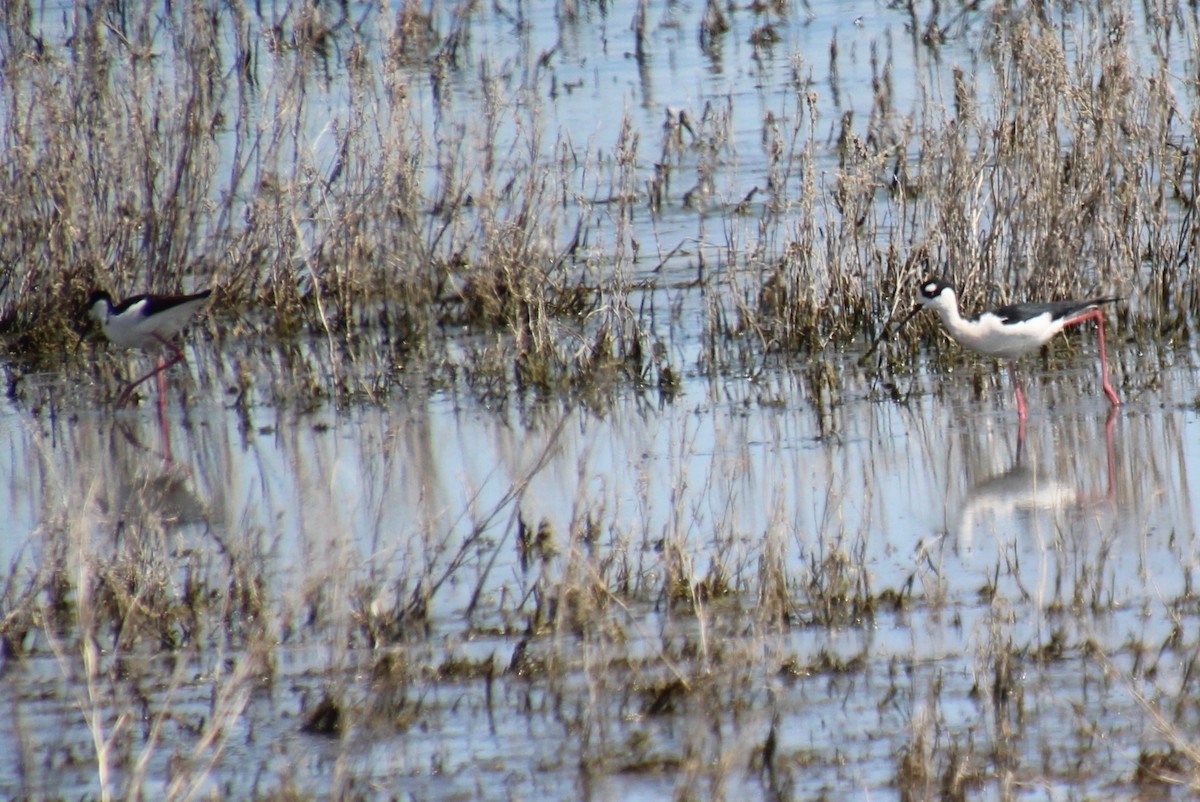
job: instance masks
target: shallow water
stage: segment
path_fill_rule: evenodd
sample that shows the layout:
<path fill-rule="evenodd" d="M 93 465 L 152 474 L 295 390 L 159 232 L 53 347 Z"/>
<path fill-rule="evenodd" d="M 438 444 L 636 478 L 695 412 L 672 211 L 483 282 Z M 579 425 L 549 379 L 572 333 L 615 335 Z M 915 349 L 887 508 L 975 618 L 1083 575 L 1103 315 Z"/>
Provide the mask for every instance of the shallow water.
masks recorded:
<path fill-rule="evenodd" d="M 165 581 L 219 589 L 240 571 L 255 572 L 270 644 L 269 671 L 239 647 L 247 610 L 236 611 L 233 632 L 191 632 L 205 648 L 156 657 L 141 646 L 114 662 L 113 640 L 101 637 L 103 719 L 148 752 L 147 794 L 165 793 L 170 761 L 190 752 L 203 721 L 225 712 L 220 753 L 201 787 L 237 797 L 291 784 L 317 796 L 369 783 L 402 795 L 660 797 L 686 781 L 690 753 L 729 762 L 718 783 L 731 797 L 769 797 L 773 781 L 796 793 L 893 797 L 898 755 L 928 726 L 963 750 L 986 741 L 1013 751 L 1016 782 L 1037 782 L 1047 798 L 1130 787 L 1140 750 L 1163 748 L 1140 697 L 1170 699 L 1186 677 L 1193 599 L 1192 576 L 1198 565 L 1192 490 L 1198 447 L 1195 379 L 1189 363 L 1162 369 L 1146 386 L 1129 370 L 1116 375 L 1128 403 L 1110 419 L 1086 350 L 1025 366 L 1032 414 L 1021 442 L 1006 379 L 987 363 L 912 375 L 906 404 L 882 399 L 850 354 L 833 357 L 839 399 L 815 410 L 803 363 L 787 364 L 757 378 L 688 382 L 674 399 L 620 392 L 603 411 L 551 401 L 530 410 L 486 409 L 453 394 L 397 394 L 391 403 L 302 411 L 263 404 L 241 409 L 222 392 L 217 357 L 202 342 L 168 390 L 169 464 L 153 395 L 135 411 L 104 409 L 99 385 L 72 386 L 59 377 L 26 378 L 44 397 L 67 396 L 71 405 L 8 400 L 0 417 L 11 451 L 3 501 L 10 513 L 0 545 L 18 587 L 63 547 L 74 571 L 131 553 L 143 567 L 165 561 Z M 22 756 L 0 774 L 6 793 L 96 793 L 98 786 L 86 714 L 92 697 L 80 657 L 34 633 L 4 665 L 5 752 Z M 556 625 L 540 634 L 526 632 L 531 594 L 581 547 L 591 567 L 620 563 L 633 589 L 626 602 L 596 614 L 621 634 L 615 641 Z M 362 628 L 363 609 L 386 609 L 432 576 L 443 577 L 420 628 L 372 647 Z M 733 592 L 689 613 L 664 604 L 658 589 L 671 552 L 682 554 L 690 582 L 709 581 L 719 565 Z M 840 600 L 828 622 L 808 604 L 813 580 L 840 567 L 869 588 L 870 612 Z M 793 593 L 792 621 L 770 626 L 752 611 L 764 560 L 775 559 Z M 306 733 L 301 726 L 326 692 L 360 715 L 339 738 Z M 998 706 L 985 701 L 1002 646 L 1011 650 L 1021 698 Z M 522 564 L 517 518 L 548 530 L 557 551 Z M 779 780 L 752 769 L 774 722 Z M 520 648 L 558 662 L 549 676 L 513 669 Z M 660 712 L 654 703 L 675 671 L 688 679 L 689 689 Z M 988 798 L 1005 798 L 1005 777 L 990 765 L 976 781 Z M 393 688 L 379 666 L 384 655 L 409 667 Z M 146 747 L 154 714 L 170 711 L 153 747 Z M 134 719 L 117 724 L 126 697 L 144 705 Z M 453 659 L 472 667 L 460 677 L 446 668 Z M 214 689 L 229 685 L 234 698 L 214 701 Z M 593 536 L 571 537 L 585 519 Z M 1127 348 L 1120 364 L 1139 363 Z"/>
<path fill-rule="evenodd" d="M 151 392 L 136 410 L 110 410 L 114 368 L 134 375 L 145 359 L 92 348 L 54 373 L 21 376 L 1 404 L 0 563 L 10 568 L 1 616 L 36 610 L 27 627 L 9 626 L 0 686 L 0 796 L 79 797 L 140 786 L 145 796 L 253 797 L 294 789 L 303 797 L 426 798 L 902 798 L 901 778 L 932 795 L 956 774 L 975 799 L 1136 797 L 1138 759 L 1195 741 L 1196 514 L 1192 502 L 1199 449 L 1195 352 L 1110 329 L 1114 379 L 1126 405 L 1110 418 L 1088 333 L 1022 364 L 1032 416 L 1021 432 L 1005 372 L 935 340 L 891 386 L 857 365 L 861 350 L 762 358 L 742 377 L 704 367 L 705 311 L 714 285 L 692 285 L 700 254 L 737 246 L 738 232 L 682 203 L 678 185 L 663 210 L 635 232 L 655 255 L 634 261 L 632 280 L 645 279 L 681 386 L 670 393 L 622 382 L 587 396 L 529 399 L 510 389 L 482 395 L 459 373 L 434 379 L 339 360 L 332 343 L 275 343 L 236 333 L 190 337 L 187 365 L 174 368 L 162 416 Z M 627 16 L 586 5 L 574 24 L 546 25 L 556 9 L 519 6 L 528 26 L 491 4 L 470 45 L 471 57 L 495 69 L 533 70 L 536 57 L 558 46 L 547 118 L 594 154 L 608 154 L 628 106 L 649 154 L 662 142 L 665 106 L 730 108 L 732 130 L 715 195 L 731 204 L 764 183 L 763 116 L 789 119 L 804 90 L 818 92 L 820 162 L 834 169 L 839 113 L 871 109 L 872 50 L 893 57 L 899 105 L 952 94 L 947 65 L 979 66 L 972 44 L 988 17 L 971 13 L 936 55 L 913 38 L 904 14 L 880 4 L 809 3 L 778 24 L 779 44 L 752 48 L 744 13 L 716 52 L 703 53 L 693 39 L 700 5 L 650 4 L 650 58 L 639 70 Z M 336 372 L 368 373 L 381 397 L 337 406 L 321 393 Z M 324 697 L 342 712 L 337 734 L 306 731 Z M 463 119 L 477 111 L 475 74 L 454 73 Z M 1194 73 L 1183 32 L 1166 52 L 1173 76 Z M 413 71 L 419 115 L 431 117 L 429 76 Z M 313 120 L 312 150 L 331 147 L 325 120 Z M 1089 16 L 1083 8 L 1062 25 L 1067 41 Z M 836 32 L 840 56 L 833 77 L 829 45 Z M 446 350 L 472 346 L 452 333 Z"/>

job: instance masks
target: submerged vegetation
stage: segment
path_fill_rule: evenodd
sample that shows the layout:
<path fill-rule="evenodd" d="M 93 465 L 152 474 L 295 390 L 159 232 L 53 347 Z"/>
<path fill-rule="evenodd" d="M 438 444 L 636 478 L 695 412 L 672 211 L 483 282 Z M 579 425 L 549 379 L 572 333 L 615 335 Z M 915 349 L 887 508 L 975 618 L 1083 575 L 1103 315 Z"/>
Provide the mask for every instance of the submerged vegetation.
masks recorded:
<path fill-rule="evenodd" d="M 233 458 L 211 455 L 188 479 L 59 464 L 55 437 L 38 443 L 47 507 L 0 589 L 1 665 L 56 666 L 62 679 L 41 691 L 78 713 L 87 734 L 56 747 L 35 721 L 14 715 L 9 796 L 337 798 L 480 796 L 812 798 L 867 787 L 899 799 L 1014 798 L 1022 787 L 1200 786 L 1195 708 L 1194 561 L 1186 534 L 1168 538 L 1183 589 L 1136 606 L 1113 565 L 1117 520 L 1074 498 L 1045 547 L 1053 580 L 1029 587 L 1016 541 L 1003 544 L 968 604 L 948 573 L 949 532 L 882 547 L 871 539 L 875 499 L 837 458 L 802 515 L 766 493 L 808 492 L 812 471 L 765 492 L 753 526 L 740 519 L 737 494 L 763 480 L 740 449 L 724 465 L 685 424 L 654 446 L 669 455 L 612 495 L 590 472 L 587 410 L 614 387 L 654 388 L 664 404 L 692 377 L 749 376 L 760 407 L 800 394 L 816 413 L 816 443 L 836 451 L 847 398 L 897 398 L 926 330 L 914 324 L 863 368 L 851 357 L 911 304 L 913 286 L 929 272 L 954 278 L 967 304 L 1106 291 L 1126 296 L 1118 330 L 1186 338 L 1197 321 L 1197 90 L 1194 65 L 1200 22 L 1191 10 L 1127 5 L 891 4 L 885 34 L 862 35 L 853 19 L 822 29 L 819 51 L 794 44 L 823 12 L 815 4 L 559 5 L 302 2 L 5 4 L 0 39 L 3 152 L 0 189 L 0 334 L 12 360 L 45 365 L 77 341 L 79 304 L 96 285 L 120 294 L 214 287 L 218 299 L 202 334 L 222 356 L 200 387 L 230 403 L 243 444 L 266 432 L 289 444 L 301 505 L 328 504 L 296 570 L 277 564 L 304 522 L 234 515 Z M 381 490 L 343 498 L 338 474 L 271 427 L 337 429 L 304 416 L 327 405 L 353 416 L 372 406 L 321 402 L 384 398 L 400 380 L 415 397 L 464 386 L 492 409 L 509 397 L 537 398 L 495 494 L 456 476 L 465 504 L 437 497 L 437 434 L 423 430 L 393 455 L 399 424 L 365 436 L 386 455 L 375 479 L 412 487 L 419 520 L 391 518 Z M 562 520 L 542 515 L 538 486 L 577 428 L 579 486 Z M 748 70 L 754 92 L 699 86 L 661 101 L 655 80 L 678 78 L 665 52 L 718 76 Z M 1176 624 L 1115 647 L 1094 629 L 1151 608 Z M 143 459 L 138 434 L 119 422 L 97 441 L 104 460 Z M 1119 694 L 1146 726 L 1109 750 L 1104 733 Z M 290 738 L 315 754 L 322 788 L 299 787 Z M 1074 673 L 1085 691 L 1060 721 L 1054 678 Z M 296 411 L 281 423 L 259 424 L 253 402 L 264 397 Z M 1108 491 L 1142 486 L 1116 469 L 1108 427 Z M 240 367 L 256 349 L 268 353 L 265 380 Z M 771 363 L 799 364 L 794 384 L 765 376 Z M 52 780 L 65 767 L 89 780 L 62 790 Z M 463 730 L 461 753 L 428 735 Z M 634 84 L 612 80 L 613 62 L 631 63 Z M 10 377 L 9 397 L 40 404 Z M 880 628 L 910 633 L 905 643 L 876 637 Z M 534 755 L 494 746 L 532 740 Z M 736 425 L 713 436 L 748 443 Z M 277 754 L 260 747 L 283 727 Z M 879 568 L 903 552 L 904 571 Z"/>

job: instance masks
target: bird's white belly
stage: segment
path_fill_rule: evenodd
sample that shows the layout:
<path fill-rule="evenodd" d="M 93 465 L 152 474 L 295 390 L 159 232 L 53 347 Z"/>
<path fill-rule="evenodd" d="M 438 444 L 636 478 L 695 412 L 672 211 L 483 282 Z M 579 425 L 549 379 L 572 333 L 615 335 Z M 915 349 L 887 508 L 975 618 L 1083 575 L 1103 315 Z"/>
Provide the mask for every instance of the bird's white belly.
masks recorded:
<path fill-rule="evenodd" d="M 955 339 L 966 348 L 991 357 L 1011 360 L 1035 350 L 1044 344 L 1062 329 L 1061 325 L 1055 325 L 1047 314 L 1024 321 L 1006 324 L 996 317 L 986 317 L 952 333 Z"/>
<path fill-rule="evenodd" d="M 154 349 L 162 346 L 161 341 L 155 337 L 155 327 L 152 320 L 139 319 L 132 321 L 114 318 L 104 328 L 105 334 L 112 342 L 121 347 L 143 349 Z"/>

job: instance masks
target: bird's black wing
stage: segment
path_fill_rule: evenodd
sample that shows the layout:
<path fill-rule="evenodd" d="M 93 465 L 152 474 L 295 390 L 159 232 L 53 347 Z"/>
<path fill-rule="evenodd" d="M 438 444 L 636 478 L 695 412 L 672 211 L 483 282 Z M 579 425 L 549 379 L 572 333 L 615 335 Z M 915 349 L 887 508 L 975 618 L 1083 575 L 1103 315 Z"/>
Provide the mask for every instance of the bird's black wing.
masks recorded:
<path fill-rule="evenodd" d="M 1085 300 L 1073 300 L 1050 302 L 1019 303 L 996 308 L 990 312 L 1005 323 L 1018 323 L 1033 319 L 1048 313 L 1052 319 L 1057 320 L 1076 316 L 1100 305 L 1119 301 L 1118 297 L 1102 297 Z"/>
<path fill-rule="evenodd" d="M 113 309 L 113 314 L 119 315 L 131 307 L 144 301 L 146 303 L 143 313 L 147 318 L 156 314 L 192 301 L 203 300 L 211 294 L 211 290 L 205 290 L 191 295 L 161 295 L 141 294 L 133 296 L 124 300 Z"/>

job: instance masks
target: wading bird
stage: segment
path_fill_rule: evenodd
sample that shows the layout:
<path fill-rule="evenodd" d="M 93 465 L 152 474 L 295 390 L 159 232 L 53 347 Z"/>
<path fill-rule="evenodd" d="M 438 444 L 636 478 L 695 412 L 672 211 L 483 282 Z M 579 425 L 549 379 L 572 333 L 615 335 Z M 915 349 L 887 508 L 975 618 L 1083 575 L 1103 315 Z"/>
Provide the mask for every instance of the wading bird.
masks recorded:
<path fill-rule="evenodd" d="M 130 398 L 135 387 L 154 376 L 158 376 L 160 404 L 164 387 L 163 372 L 184 359 L 183 350 L 168 340 L 181 331 L 210 296 L 211 289 L 189 295 L 160 295 L 142 294 L 130 297 L 116 305 L 106 291 L 94 291 L 87 301 L 88 313 L 101 327 L 106 337 L 117 346 L 159 351 L 155 369 L 129 384 L 116 401 L 116 406 L 123 406 Z M 171 354 L 171 359 L 164 359 L 163 349 Z"/>
<path fill-rule="evenodd" d="M 1066 327 L 1094 319 L 1097 323 L 1103 390 L 1114 408 L 1121 403 L 1109 382 L 1106 358 L 1102 305 L 1119 301 L 1117 297 L 1098 297 L 1087 300 L 1021 303 L 1004 306 L 987 311 L 972 320 L 961 316 L 955 287 L 944 279 L 928 279 L 919 288 L 917 304 L 902 323 L 901 327 L 919 311 L 929 308 L 938 314 L 944 330 L 963 347 L 981 354 L 1008 361 L 1021 421 L 1027 418 L 1026 404 L 1016 376 L 1015 359 L 1039 348 Z"/>

